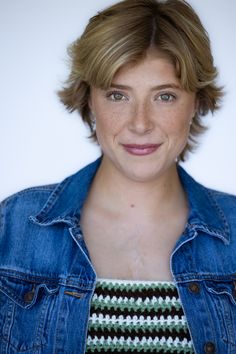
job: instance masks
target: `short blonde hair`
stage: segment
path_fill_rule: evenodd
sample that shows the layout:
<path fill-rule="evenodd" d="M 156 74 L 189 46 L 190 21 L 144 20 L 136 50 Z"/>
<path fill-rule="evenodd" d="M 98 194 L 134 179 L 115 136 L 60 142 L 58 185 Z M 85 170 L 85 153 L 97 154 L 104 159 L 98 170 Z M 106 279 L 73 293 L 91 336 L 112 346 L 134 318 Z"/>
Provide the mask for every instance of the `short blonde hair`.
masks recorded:
<path fill-rule="evenodd" d="M 77 110 L 80 114 L 84 122 L 88 124 L 92 132 L 91 136 L 96 139 L 96 133 L 93 129 L 92 117 L 89 106 L 90 85 L 105 89 L 109 87 L 116 72 L 124 65 L 131 62 L 137 62 L 143 58 L 150 47 L 155 47 L 167 53 L 172 59 L 182 86 L 187 91 L 196 92 L 198 100 L 198 109 L 191 126 L 188 142 L 179 159 L 184 160 L 187 151 L 191 151 L 196 144 L 196 137 L 205 131 L 206 127 L 202 123 L 202 119 L 209 111 L 214 112 L 219 106 L 220 99 L 222 95 L 222 88 L 216 85 L 217 70 L 214 64 L 208 35 L 198 16 L 190 5 L 185 0 L 124 0 L 104 10 L 91 18 L 81 37 L 74 42 L 69 48 L 69 54 L 71 58 L 71 71 L 65 87 L 59 93 L 60 98 L 70 112 Z"/>

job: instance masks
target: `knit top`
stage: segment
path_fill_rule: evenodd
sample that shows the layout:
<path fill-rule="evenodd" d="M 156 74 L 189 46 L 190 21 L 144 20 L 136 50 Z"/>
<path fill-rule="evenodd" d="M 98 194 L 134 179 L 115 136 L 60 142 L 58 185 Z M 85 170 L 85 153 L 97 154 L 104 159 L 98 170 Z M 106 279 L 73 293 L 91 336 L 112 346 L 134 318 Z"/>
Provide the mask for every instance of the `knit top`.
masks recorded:
<path fill-rule="evenodd" d="M 171 353 L 175 354 L 194 353 L 193 347 L 188 328 L 176 287 L 173 282 L 149 281 L 135 281 L 98 279 L 95 291 L 92 298 L 88 330 L 86 353 Z"/>

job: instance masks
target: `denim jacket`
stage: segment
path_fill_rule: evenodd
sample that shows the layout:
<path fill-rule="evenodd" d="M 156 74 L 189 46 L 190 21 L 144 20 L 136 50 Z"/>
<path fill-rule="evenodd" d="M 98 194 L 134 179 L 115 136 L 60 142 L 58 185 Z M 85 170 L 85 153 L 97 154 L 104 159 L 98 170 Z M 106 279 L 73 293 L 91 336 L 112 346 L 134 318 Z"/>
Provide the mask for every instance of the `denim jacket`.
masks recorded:
<path fill-rule="evenodd" d="M 57 353 L 80 354 L 85 352 L 86 340 L 90 303 L 96 283 L 96 275 L 84 242 L 80 226 L 80 213 L 90 185 L 100 163 L 99 159 L 58 184 L 27 189 L 12 196 L 2 202 L 0 212 L 1 221 L 0 228 L 0 353 L 49 354 Z M 174 281 L 177 286 L 187 320 L 196 353 L 217 353 L 221 354 L 236 353 L 236 198 L 226 194 L 207 189 L 193 180 L 183 169 L 178 167 L 180 178 L 188 197 L 190 210 L 188 222 L 171 255 L 170 264 Z"/>

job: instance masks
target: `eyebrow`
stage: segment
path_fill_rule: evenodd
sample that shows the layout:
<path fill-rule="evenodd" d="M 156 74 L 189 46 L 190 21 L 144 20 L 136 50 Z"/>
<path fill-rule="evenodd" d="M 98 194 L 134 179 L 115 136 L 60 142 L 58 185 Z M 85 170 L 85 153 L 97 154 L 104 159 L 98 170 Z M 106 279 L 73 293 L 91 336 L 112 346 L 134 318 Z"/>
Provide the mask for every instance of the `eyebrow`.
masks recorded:
<path fill-rule="evenodd" d="M 169 89 L 167 88 L 179 89 L 180 91 L 181 87 L 181 86 L 177 84 L 173 83 L 166 83 L 168 84 L 157 85 L 151 88 L 152 91 L 158 90 Z M 117 84 L 115 83 L 111 83 L 110 88 L 124 89 L 128 90 L 132 90 L 132 87 L 125 85 Z"/>

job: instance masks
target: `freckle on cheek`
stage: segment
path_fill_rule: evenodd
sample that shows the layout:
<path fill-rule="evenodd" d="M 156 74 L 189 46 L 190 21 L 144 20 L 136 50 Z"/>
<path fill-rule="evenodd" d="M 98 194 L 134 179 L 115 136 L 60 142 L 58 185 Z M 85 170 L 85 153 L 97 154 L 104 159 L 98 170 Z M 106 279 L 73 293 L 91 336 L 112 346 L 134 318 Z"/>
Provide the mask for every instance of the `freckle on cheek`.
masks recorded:
<path fill-rule="evenodd" d="M 136 206 L 133 204 L 131 204 L 130 207 L 133 208 Z"/>

